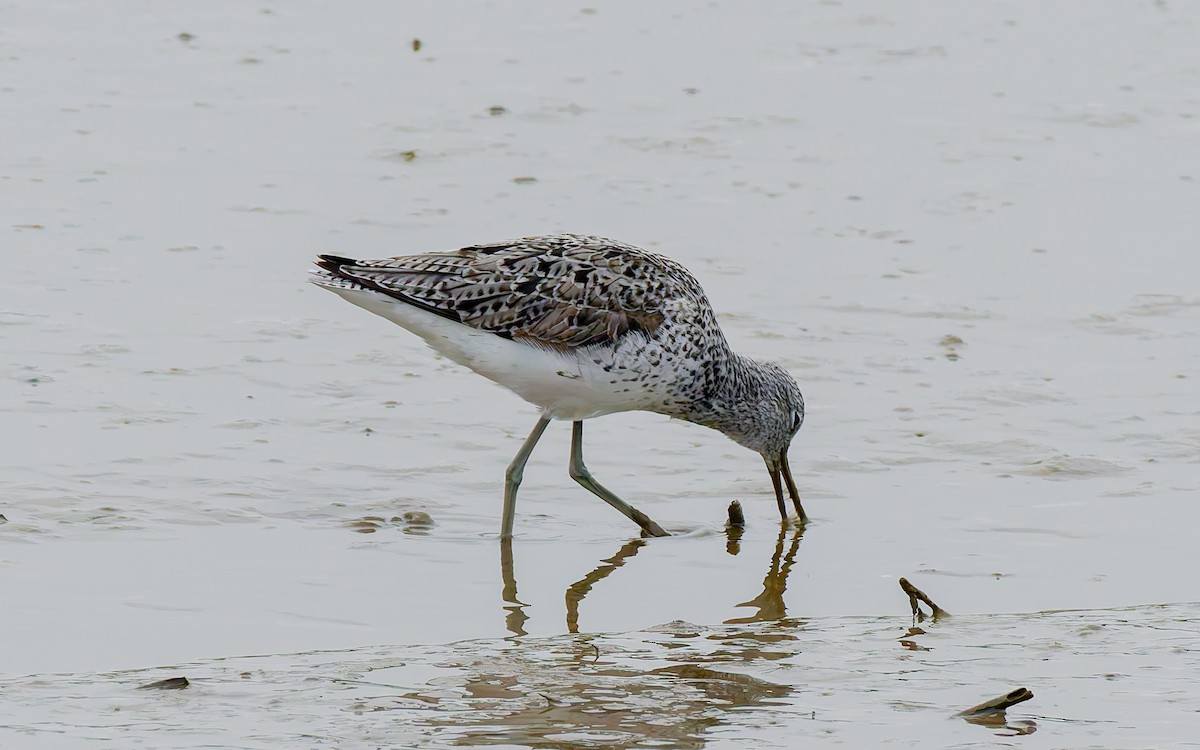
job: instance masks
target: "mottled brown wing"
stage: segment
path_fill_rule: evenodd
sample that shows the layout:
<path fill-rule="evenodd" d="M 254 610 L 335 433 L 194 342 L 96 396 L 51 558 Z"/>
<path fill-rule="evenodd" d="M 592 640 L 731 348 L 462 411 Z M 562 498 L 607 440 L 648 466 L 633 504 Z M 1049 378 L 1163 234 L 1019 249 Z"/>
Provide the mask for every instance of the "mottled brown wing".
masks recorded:
<path fill-rule="evenodd" d="M 395 298 L 465 324 L 509 338 L 528 340 L 549 346 L 570 348 L 613 341 L 630 332 L 651 332 L 664 321 L 664 306 L 683 297 L 695 298 L 703 295 L 693 277 L 681 266 L 668 259 L 625 244 L 594 237 L 558 235 L 467 247 L 455 252 L 413 255 L 370 261 L 328 258 L 321 264 L 329 271 Z"/>

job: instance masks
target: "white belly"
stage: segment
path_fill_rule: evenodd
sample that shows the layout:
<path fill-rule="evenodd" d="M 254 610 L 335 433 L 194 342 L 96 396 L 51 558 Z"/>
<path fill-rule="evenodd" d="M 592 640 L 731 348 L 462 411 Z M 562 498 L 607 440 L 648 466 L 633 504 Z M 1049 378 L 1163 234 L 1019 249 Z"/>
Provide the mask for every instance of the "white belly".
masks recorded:
<path fill-rule="evenodd" d="M 374 292 L 321 285 L 352 303 L 388 319 L 421 337 L 429 346 L 448 358 L 511 390 L 527 401 L 542 408 L 549 417 L 562 420 L 579 420 L 617 412 L 646 408 L 648 395 L 626 380 L 617 378 L 603 368 L 612 350 L 599 346 L 563 351 L 512 340 L 468 326 Z"/>

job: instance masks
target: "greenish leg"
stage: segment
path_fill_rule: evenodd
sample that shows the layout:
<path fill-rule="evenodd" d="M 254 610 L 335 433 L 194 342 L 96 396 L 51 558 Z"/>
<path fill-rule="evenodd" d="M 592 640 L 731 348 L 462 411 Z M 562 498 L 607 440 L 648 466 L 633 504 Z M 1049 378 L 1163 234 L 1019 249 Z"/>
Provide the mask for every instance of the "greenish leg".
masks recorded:
<path fill-rule="evenodd" d="M 551 421 L 549 417 L 543 415 L 539 419 L 511 463 L 506 470 L 504 500 L 502 516 L 501 539 L 511 539 L 515 517 L 515 505 L 517 492 L 523 477 L 523 471 L 529 457 L 538 441 Z"/>
<path fill-rule="evenodd" d="M 584 463 L 582 452 L 583 421 L 574 421 L 573 429 L 569 473 L 575 481 L 606 502 L 639 525 L 648 535 L 657 537 L 670 536 L 660 526 L 644 514 L 626 503 L 594 479 Z"/>

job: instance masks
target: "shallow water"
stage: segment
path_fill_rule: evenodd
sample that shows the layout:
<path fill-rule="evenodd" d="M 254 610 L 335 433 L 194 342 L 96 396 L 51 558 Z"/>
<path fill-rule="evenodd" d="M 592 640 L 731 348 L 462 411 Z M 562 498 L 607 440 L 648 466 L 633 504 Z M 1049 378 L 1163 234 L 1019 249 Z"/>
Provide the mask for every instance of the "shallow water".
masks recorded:
<path fill-rule="evenodd" d="M 1060 747 L 1188 746 L 1196 732 L 1195 503 L 1200 482 L 1198 190 L 1200 83 L 1193 42 L 1200 11 L 1185 4 L 976 4 L 790 3 L 579 6 L 392 4 L 254 6 L 6 3 L 0 85 L 0 192 L 8 262 L 0 284 L 0 588 L 3 592 L 0 745 L 131 746 L 169 728 L 174 746 L 385 743 L 534 744 L 598 747 L 652 746 L 789 745 L 795 737 L 832 735 L 849 744 L 996 744 L 995 731 L 947 716 L 1022 685 L 1036 696 L 1008 713 L 1038 730 L 1009 741 Z M 790 455 L 813 525 L 780 541 L 769 481 L 757 458 L 713 432 L 639 413 L 588 422 L 587 459 L 595 475 L 678 536 L 637 543 L 632 525 L 567 478 L 567 426 L 552 425 L 526 471 L 511 556 L 497 542 L 502 471 L 537 416 L 513 395 L 428 353 L 416 338 L 303 282 L 314 251 L 372 257 L 557 230 L 606 234 L 671 254 L 697 273 L 739 351 L 781 361 L 802 383 L 810 414 Z M 909 622 L 898 577 L 904 575 L 957 615 L 899 646 Z M 737 546 L 722 532 L 726 505 L 740 497 L 750 524 Z M 181 692 L 133 691 L 138 684 L 181 673 L 194 683 Z"/>
<path fill-rule="evenodd" d="M 472 640 L 436 646 L 396 645 L 209 659 L 162 668 L 96 673 L 50 674 L 1 680 L 0 719 L 13 743 L 23 747 L 95 747 L 97 742 L 164 747 L 277 747 L 282 742 L 307 746 L 396 747 L 514 746 L 527 747 L 787 747 L 804 738 L 819 738 L 853 747 L 991 747 L 1019 742 L 1048 747 L 1192 747 L 1200 725 L 1195 707 L 1196 623 L 1200 610 L 1194 604 L 1018 615 L 965 615 L 924 627 L 925 633 L 910 636 L 907 617 L 810 618 L 702 626 L 679 621 L 641 632 Z M 954 713 L 1020 683 L 1035 696 L 989 721 L 966 721 Z M 147 688 L 160 679 L 182 676 L 190 683 L 183 691 Z"/>

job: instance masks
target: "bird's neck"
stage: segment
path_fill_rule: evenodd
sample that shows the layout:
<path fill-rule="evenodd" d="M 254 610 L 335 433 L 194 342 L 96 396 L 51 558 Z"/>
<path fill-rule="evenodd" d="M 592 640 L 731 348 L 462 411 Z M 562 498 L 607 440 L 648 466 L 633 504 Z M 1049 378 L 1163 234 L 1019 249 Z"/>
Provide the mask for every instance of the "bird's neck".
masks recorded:
<path fill-rule="evenodd" d="M 709 375 L 700 398 L 690 405 L 689 413 L 676 415 L 689 421 L 720 431 L 738 443 L 745 445 L 747 439 L 754 431 L 755 413 L 767 399 L 769 391 L 766 377 L 759 363 L 730 351 L 728 356 L 714 359 L 719 363 Z"/>

